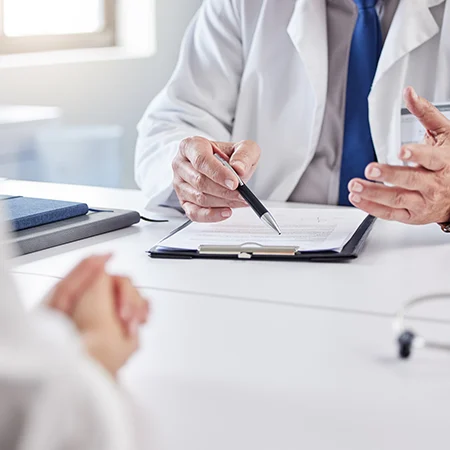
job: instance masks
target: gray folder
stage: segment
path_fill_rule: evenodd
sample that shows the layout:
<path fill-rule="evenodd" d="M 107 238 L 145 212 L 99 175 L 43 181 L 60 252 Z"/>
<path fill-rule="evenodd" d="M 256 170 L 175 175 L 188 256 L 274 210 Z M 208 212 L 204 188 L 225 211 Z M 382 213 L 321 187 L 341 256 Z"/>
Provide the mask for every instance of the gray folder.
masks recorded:
<path fill-rule="evenodd" d="M 87 215 L 72 218 L 49 224 L 12 233 L 10 241 L 15 245 L 19 254 L 23 255 L 43 250 L 106 233 L 125 228 L 137 223 L 141 220 L 138 212 L 122 210 L 103 210 L 91 209 Z"/>

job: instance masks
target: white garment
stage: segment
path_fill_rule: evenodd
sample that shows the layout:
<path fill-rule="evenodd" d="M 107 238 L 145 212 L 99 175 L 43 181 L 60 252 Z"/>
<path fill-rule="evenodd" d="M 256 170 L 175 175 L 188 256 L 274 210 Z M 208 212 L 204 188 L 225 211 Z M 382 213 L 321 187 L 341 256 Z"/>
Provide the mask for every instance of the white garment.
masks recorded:
<path fill-rule="evenodd" d="M 4 245 L 5 238 L 4 223 L 0 216 L 0 450 L 136 450 L 130 412 L 115 383 L 107 373 L 84 353 L 78 343 L 78 337 L 70 322 L 60 314 L 41 307 L 34 313 L 26 314 L 18 298 L 7 267 L 7 250 Z"/>
<path fill-rule="evenodd" d="M 278 201 L 287 201 L 315 154 L 321 131 L 327 97 L 328 75 L 328 58 L 326 0 L 205 0 L 186 33 L 176 70 L 163 92 L 153 101 L 140 123 L 136 157 L 136 180 L 153 204 L 165 202 L 172 192 L 173 175 L 171 165 L 181 139 L 197 134 L 213 140 L 235 142 L 247 139 L 256 141 L 262 149 L 261 161 L 249 185 L 260 198 Z M 371 129 L 378 161 L 399 165 L 398 153 L 401 145 L 401 114 L 403 88 L 411 84 L 422 95 L 433 101 L 450 101 L 450 5 L 444 0 L 401 0 L 386 39 L 369 101 Z"/>

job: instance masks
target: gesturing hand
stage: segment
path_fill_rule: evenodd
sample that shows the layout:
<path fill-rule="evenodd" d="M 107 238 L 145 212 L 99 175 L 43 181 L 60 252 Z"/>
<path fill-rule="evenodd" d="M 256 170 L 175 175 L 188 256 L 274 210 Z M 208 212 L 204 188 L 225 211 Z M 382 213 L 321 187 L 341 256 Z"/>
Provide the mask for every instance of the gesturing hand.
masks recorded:
<path fill-rule="evenodd" d="M 174 187 L 181 205 L 190 219 L 197 222 L 217 222 L 225 220 L 231 216 L 233 208 L 245 207 L 246 204 L 237 191 L 238 181 L 235 175 L 215 158 L 213 154 L 218 153 L 229 161 L 231 165 L 241 178 L 246 181 L 250 179 L 254 172 L 260 156 L 260 149 L 254 142 L 246 141 L 234 144 L 228 143 L 212 142 L 200 137 L 192 137 L 182 141 L 177 155 L 174 159 L 172 164 L 174 175 Z"/>
<path fill-rule="evenodd" d="M 435 107 L 425 99 L 418 97 L 413 88 L 406 88 L 405 93 L 406 104 L 411 113 L 415 115 L 427 130 L 424 144 L 409 144 L 402 147 L 399 156 L 402 161 L 410 163 L 415 163 L 414 167 L 393 166 L 375 163 L 370 164 L 366 169 L 365 175 L 369 181 L 358 179 L 351 180 L 349 184 L 350 198 L 352 204 L 370 214 L 383 219 L 397 221 L 409 224 L 443 223 L 450 220 L 450 121 Z M 380 183 L 387 183 L 391 186 L 384 185 Z"/>

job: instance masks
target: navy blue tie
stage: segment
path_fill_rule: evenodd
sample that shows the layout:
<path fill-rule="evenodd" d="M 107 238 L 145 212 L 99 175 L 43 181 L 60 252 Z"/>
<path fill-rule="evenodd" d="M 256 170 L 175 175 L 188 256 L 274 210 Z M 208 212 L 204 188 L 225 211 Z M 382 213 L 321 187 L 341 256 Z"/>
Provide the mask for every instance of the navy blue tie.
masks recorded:
<path fill-rule="evenodd" d="M 346 106 L 344 136 L 340 178 L 339 205 L 350 205 L 348 198 L 348 182 L 355 177 L 364 177 L 365 166 L 376 160 L 369 122 L 368 105 L 368 98 L 373 82 L 382 48 L 382 36 L 379 18 L 375 7 L 378 0 L 354 0 L 358 8 L 358 16 L 352 40 L 349 61 L 346 100 Z"/>

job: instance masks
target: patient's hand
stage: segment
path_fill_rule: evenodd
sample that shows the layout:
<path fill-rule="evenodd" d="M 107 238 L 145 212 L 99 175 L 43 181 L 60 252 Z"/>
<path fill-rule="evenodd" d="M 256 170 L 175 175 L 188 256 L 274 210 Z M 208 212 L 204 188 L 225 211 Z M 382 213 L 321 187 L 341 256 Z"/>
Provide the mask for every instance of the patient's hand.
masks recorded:
<path fill-rule="evenodd" d="M 105 265 L 110 256 L 89 257 L 80 264 L 63 280 L 56 287 L 46 301 L 47 305 L 64 313 L 70 317 L 78 329 L 89 354 L 107 369 L 114 376 L 138 347 L 139 341 L 138 331 L 140 325 L 146 322 L 149 314 L 149 303 L 141 297 L 128 278 L 108 275 L 105 271 Z"/>

